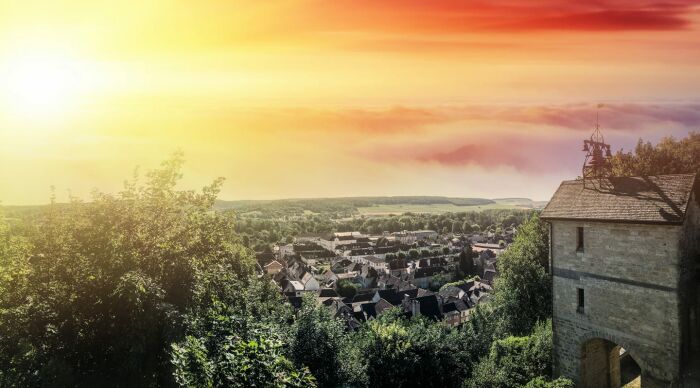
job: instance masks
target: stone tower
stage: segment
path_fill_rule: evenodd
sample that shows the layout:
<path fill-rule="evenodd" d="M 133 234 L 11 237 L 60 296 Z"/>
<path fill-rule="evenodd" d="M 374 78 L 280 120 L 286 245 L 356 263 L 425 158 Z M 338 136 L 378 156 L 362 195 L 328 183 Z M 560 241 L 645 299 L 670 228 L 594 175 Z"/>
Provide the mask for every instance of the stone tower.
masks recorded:
<path fill-rule="evenodd" d="M 698 274 L 700 265 L 700 186 L 694 174 L 641 177 L 598 178 L 563 182 L 540 216 L 550 224 L 550 267 L 553 278 L 553 332 L 555 373 L 570 378 L 580 387 L 619 387 L 630 374 L 641 374 L 642 387 L 689 386 L 687 378 L 693 368 L 700 365 L 700 283 Z"/>

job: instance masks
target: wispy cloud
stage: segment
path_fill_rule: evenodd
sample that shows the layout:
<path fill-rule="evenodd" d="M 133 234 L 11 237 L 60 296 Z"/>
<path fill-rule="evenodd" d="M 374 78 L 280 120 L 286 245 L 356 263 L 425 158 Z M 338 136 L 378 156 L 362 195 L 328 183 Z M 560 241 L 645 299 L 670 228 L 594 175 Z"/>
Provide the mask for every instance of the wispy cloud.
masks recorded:
<path fill-rule="evenodd" d="M 700 126 L 700 103 L 692 102 L 680 102 L 678 103 L 607 103 L 599 110 L 594 103 L 566 104 L 490 105 L 459 105 L 430 107 L 410 106 L 398 106 L 386 109 L 265 109 L 243 113 L 249 117 L 256 117 L 261 121 L 272 121 L 266 127 L 272 129 L 276 122 L 295 122 L 299 124 L 292 127 L 301 131 L 321 131 L 328 133 L 341 130 L 353 132 L 392 133 L 423 131 L 437 125 L 473 121 L 533 124 L 563 130 L 590 131 L 599 112 L 602 126 L 613 131 L 635 132 L 661 126 L 669 126 L 693 129 Z M 240 117 L 242 113 L 233 112 L 231 117 Z"/>
<path fill-rule="evenodd" d="M 693 1 L 656 1 L 604 0 L 585 2 L 567 2 L 550 0 L 529 2 L 507 0 L 487 1 L 436 0 L 432 1 L 412 0 L 392 0 L 382 1 L 362 0 L 356 1 L 310 2 L 307 8 L 308 24 L 305 28 L 316 28 L 320 30 L 394 32 L 404 31 L 439 34 L 459 34 L 488 31 L 494 32 L 563 31 L 640 31 L 676 30 L 689 28 Z"/>

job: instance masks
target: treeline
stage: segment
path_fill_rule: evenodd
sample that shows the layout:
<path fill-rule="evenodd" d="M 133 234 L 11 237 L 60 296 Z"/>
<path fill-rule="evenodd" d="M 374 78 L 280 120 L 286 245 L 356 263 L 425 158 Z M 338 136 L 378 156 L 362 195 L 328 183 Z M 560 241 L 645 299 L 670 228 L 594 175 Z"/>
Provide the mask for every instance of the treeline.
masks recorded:
<path fill-rule="evenodd" d="M 248 212 L 273 213 L 280 216 L 299 215 L 306 211 L 317 213 L 356 213 L 358 207 L 369 207 L 379 205 L 395 205 L 399 204 L 412 205 L 451 204 L 458 206 L 474 206 L 491 204 L 496 203 L 492 200 L 480 198 L 460 198 L 436 196 L 392 196 L 390 197 L 350 197 L 328 198 L 302 199 L 258 200 L 225 201 L 217 200 L 214 205 L 218 209 L 234 209 L 243 213 Z"/>
<path fill-rule="evenodd" d="M 489 210 L 436 214 L 425 214 L 407 213 L 400 215 L 381 217 L 360 217 L 349 219 L 335 219 L 332 215 L 324 214 L 305 215 L 292 220 L 282 220 L 259 216 L 241 215 L 237 216 L 236 230 L 243 240 L 245 244 L 258 250 L 262 250 L 268 244 L 286 240 L 291 241 L 293 237 L 309 234 L 323 234 L 341 231 L 359 231 L 364 233 L 379 234 L 385 231 L 394 232 L 405 230 L 413 230 L 428 229 L 443 233 L 467 233 L 479 231 L 489 231 L 498 232 L 512 225 L 518 226 L 534 211 L 515 209 L 487 209 Z"/>
<path fill-rule="evenodd" d="M 175 190 L 183 160 L 177 157 L 147 175 L 144 182 L 130 181 L 118 195 L 98 194 L 89 202 L 47 207 L 29 217 L 0 223 L 0 386 L 131 386 L 158 387 L 299 386 L 409 386 L 420 385 L 509 387 L 536 384 L 530 386 L 567 386 L 565 382 L 548 383 L 551 374 L 550 281 L 540 262 L 546 255 L 546 232 L 535 215 L 522 225 L 511 256 L 505 254 L 492 305 L 478 308 L 464 330 L 452 330 L 421 318 L 409 319 L 393 311 L 351 333 L 324 308 L 307 299 L 301 312 L 295 315 L 269 280 L 255 276 L 253 253 L 241 244 L 230 213 L 210 211 L 222 181 L 217 181 L 198 192 Z"/>

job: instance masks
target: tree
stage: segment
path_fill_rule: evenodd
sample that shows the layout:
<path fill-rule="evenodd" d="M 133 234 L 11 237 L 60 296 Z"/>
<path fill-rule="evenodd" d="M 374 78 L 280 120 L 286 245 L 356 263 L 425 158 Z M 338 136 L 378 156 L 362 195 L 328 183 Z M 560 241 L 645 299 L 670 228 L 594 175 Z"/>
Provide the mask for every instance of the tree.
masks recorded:
<path fill-rule="evenodd" d="M 537 325 L 532 335 L 525 337 L 508 337 L 504 339 L 493 341 L 489 354 L 476 365 L 472 377 L 465 382 L 465 387 L 474 388 L 480 387 L 493 388 L 505 388 L 522 386 L 539 376 L 551 376 L 552 362 L 551 356 L 552 348 L 551 319 L 545 323 L 541 322 Z"/>
<path fill-rule="evenodd" d="M 615 153 L 611 159 L 611 163 L 614 176 L 642 176 L 668 174 L 691 173 L 700 171 L 700 133 L 692 132 L 685 138 L 677 140 L 672 137 L 664 137 L 658 144 L 653 145 L 640 139 L 637 144 L 634 151 L 625 153 L 621 150 Z"/>
<path fill-rule="evenodd" d="M 172 361 L 174 368 L 174 376 L 178 385 L 188 387 L 247 387 L 254 386 L 277 387 L 315 387 L 315 380 L 307 369 L 296 369 L 283 353 L 283 344 L 281 340 L 268 333 L 269 337 L 261 334 L 254 339 L 247 340 L 234 336 L 198 338 L 187 336 L 184 342 L 172 344 Z"/>
<path fill-rule="evenodd" d="M 322 305 L 317 305 L 315 297 L 308 293 L 303 299 L 302 307 L 297 318 L 291 328 L 291 340 L 290 351 L 292 359 L 300 366 L 306 366 L 316 378 L 320 386 L 334 387 L 340 384 L 341 378 L 340 373 L 342 361 L 340 357 L 341 344 L 344 338 L 344 324 L 332 316 L 329 309 Z"/>
<path fill-rule="evenodd" d="M 200 192 L 175 190 L 183 163 L 181 155 L 177 155 L 157 169 L 148 173 L 144 184 L 138 177 L 126 183 L 124 190 L 116 195 L 96 193 L 87 204 L 74 199 L 67 205 L 52 205 L 34 215 L 9 238 L 6 230 L 0 231 L 0 274 L 3 278 L 0 288 L 0 385 L 17 386 L 63 385 L 78 386 L 149 386 L 173 384 L 170 343 L 177 342 L 196 351 L 196 342 L 185 343 L 185 336 L 214 303 L 225 303 L 240 314 L 255 314 L 258 321 L 280 309 L 279 296 L 272 288 L 255 299 L 259 305 L 244 304 L 246 290 L 267 288 L 254 275 L 255 261 L 250 251 L 238 243 L 231 213 L 210 212 L 223 180 L 217 180 Z M 200 381 L 208 382 L 206 374 Z"/>
<path fill-rule="evenodd" d="M 537 322 L 551 317 L 551 278 L 546 272 L 542 264 L 548 256 L 547 231 L 537 214 L 533 214 L 521 227 L 513 243 L 499 258 L 498 262 L 499 276 L 496 280 L 494 287 L 495 292 L 492 301 L 497 316 L 498 332 L 502 335 L 526 335 L 531 332 Z"/>
<path fill-rule="evenodd" d="M 462 232 L 465 233 L 471 233 L 472 231 L 472 225 L 468 222 L 470 221 L 465 220 L 462 225 Z"/>
<path fill-rule="evenodd" d="M 432 276 L 430 284 L 430 288 L 434 290 L 438 290 L 448 282 L 448 279 L 445 274 L 439 273 Z"/>
<path fill-rule="evenodd" d="M 472 248 L 471 244 L 467 244 L 460 253 L 458 258 L 459 262 L 459 269 L 463 277 L 464 276 L 470 276 L 475 274 L 476 270 L 474 262 L 475 255 Z"/>
<path fill-rule="evenodd" d="M 469 365 L 466 357 L 469 353 L 469 341 L 458 331 L 446 329 L 442 324 L 429 321 L 421 317 L 405 319 L 397 308 L 383 314 L 376 319 L 368 322 L 358 331 L 351 335 L 346 343 L 343 359 L 343 366 L 350 386 L 368 387 L 457 386 L 469 374 Z"/>
<path fill-rule="evenodd" d="M 359 286 L 351 281 L 347 279 L 343 279 L 338 282 L 337 287 L 337 291 L 340 296 L 351 298 L 356 295 L 359 288 Z"/>
<path fill-rule="evenodd" d="M 558 378 L 554 380 L 549 381 L 546 377 L 540 376 L 525 384 L 525 388 L 576 388 L 571 380 L 564 378 Z"/>

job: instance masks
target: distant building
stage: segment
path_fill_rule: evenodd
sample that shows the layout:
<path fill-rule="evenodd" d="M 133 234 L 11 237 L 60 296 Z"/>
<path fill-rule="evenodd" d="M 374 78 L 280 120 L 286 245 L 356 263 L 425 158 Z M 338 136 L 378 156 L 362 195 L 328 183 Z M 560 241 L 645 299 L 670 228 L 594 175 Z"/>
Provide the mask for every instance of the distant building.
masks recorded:
<path fill-rule="evenodd" d="M 266 273 L 270 275 L 274 275 L 278 273 L 284 268 L 282 264 L 276 260 L 273 260 L 273 261 L 267 264 L 263 267 Z"/>

